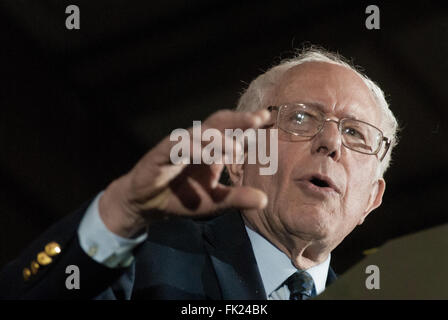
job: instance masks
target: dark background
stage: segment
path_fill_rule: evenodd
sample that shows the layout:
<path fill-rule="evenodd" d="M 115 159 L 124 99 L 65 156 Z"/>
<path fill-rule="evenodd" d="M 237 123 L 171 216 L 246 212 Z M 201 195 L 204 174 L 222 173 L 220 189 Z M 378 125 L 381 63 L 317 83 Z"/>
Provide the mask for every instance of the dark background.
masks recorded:
<path fill-rule="evenodd" d="M 110 181 L 129 170 L 138 159 L 160 139 L 176 128 L 191 126 L 193 120 L 203 119 L 217 109 L 234 107 L 241 92 L 253 78 L 306 42 L 323 46 L 342 54 L 364 68 L 365 72 L 382 87 L 402 127 L 401 142 L 394 152 L 394 163 L 386 175 L 387 187 L 382 205 L 335 250 L 332 260 L 336 272 L 341 273 L 361 258 L 363 250 L 379 246 L 389 239 L 448 222 L 445 201 L 448 197 L 447 100 L 448 12 L 441 3 L 425 1 L 399 2 L 297 1 L 172 1 L 50 0 L 46 1 L 0 0 L 0 266 L 17 255 L 30 241 L 63 216 L 70 213 L 107 186 Z M 68 4 L 77 4 L 81 11 L 81 30 L 67 30 L 65 9 Z M 366 30 L 366 6 L 374 3 L 380 7 L 381 30 Z"/>

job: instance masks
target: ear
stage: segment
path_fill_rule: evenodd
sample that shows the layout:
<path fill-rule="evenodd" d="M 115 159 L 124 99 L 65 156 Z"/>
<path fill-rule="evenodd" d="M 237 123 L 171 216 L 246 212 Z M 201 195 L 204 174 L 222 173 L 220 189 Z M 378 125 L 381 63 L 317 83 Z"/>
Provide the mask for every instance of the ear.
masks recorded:
<path fill-rule="evenodd" d="M 245 151 L 244 155 L 244 159 L 243 164 L 233 163 L 229 164 L 225 164 L 228 173 L 230 178 L 233 185 L 238 186 L 242 186 L 243 182 L 244 172 L 244 165 L 247 161 L 247 154 Z"/>
<path fill-rule="evenodd" d="M 382 198 L 384 194 L 385 190 L 386 184 L 385 180 L 382 178 L 374 182 L 372 188 L 367 205 L 366 209 L 364 213 L 360 219 L 358 223 L 358 226 L 362 224 L 369 213 L 380 206 L 382 202 Z"/>
<path fill-rule="evenodd" d="M 243 164 L 227 164 L 225 165 L 233 185 L 240 186 L 242 185 L 244 172 Z"/>

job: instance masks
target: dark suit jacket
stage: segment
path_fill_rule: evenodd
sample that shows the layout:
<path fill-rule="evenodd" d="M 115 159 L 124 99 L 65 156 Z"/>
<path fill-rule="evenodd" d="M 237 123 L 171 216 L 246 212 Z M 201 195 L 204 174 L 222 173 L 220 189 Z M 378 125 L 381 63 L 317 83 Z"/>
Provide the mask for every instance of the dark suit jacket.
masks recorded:
<path fill-rule="evenodd" d="M 80 247 L 77 232 L 78 226 L 86 209 L 87 205 L 74 214 L 67 217 L 49 229 L 23 252 L 21 256 L 4 267 L 0 274 L 0 298 L 7 299 L 183 299 L 231 299 L 238 300 L 255 299 L 267 299 L 251 246 L 241 217 L 238 211 L 230 210 L 207 221 L 194 221 L 190 219 L 173 218 L 168 221 L 152 226 L 147 240 L 133 251 L 136 258 L 131 267 L 125 268 L 111 269 L 95 262 Z M 39 268 L 38 272 L 25 281 L 22 272 L 50 240 L 61 244 L 62 251 L 51 264 Z M 69 275 L 65 272 L 68 265 L 77 265 L 80 271 L 80 289 L 67 290 L 65 283 L 66 279 Z M 330 267 L 327 285 L 336 280 L 336 275 Z"/>

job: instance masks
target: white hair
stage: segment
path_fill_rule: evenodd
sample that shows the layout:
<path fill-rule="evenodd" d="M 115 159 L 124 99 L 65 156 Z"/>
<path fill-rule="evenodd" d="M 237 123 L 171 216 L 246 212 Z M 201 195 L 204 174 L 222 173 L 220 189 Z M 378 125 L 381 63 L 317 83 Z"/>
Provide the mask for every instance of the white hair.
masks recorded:
<path fill-rule="evenodd" d="M 379 168 L 378 176 L 382 177 L 389 166 L 391 161 L 392 150 L 398 142 L 398 122 L 390 109 L 383 92 L 379 86 L 371 80 L 357 68 L 340 55 L 312 45 L 311 47 L 300 50 L 293 58 L 287 59 L 282 61 L 254 79 L 239 99 L 236 110 L 241 111 L 255 111 L 262 108 L 267 107 L 268 102 L 282 76 L 291 68 L 306 62 L 323 62 L 336 64 L 348 68 L 358 74 L 370 90 L 381 111 L 384 128 L 382 130 L 385 136 L 391 139 L 391 144 L 389 149 Z M 383 145 L 381 152 L 385 146 Z"/>

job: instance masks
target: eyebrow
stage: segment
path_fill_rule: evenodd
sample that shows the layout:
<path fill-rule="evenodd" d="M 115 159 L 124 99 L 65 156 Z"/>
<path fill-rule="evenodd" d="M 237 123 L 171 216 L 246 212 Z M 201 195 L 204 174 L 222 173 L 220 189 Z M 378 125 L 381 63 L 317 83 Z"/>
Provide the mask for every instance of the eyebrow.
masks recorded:
<path fill-rule="evenodd" d="M 298 103 L 303 103 L 303 104 L 312 106 L 318 108 L 321 112 L 325 114 L 325 105 L 322 104 L 318 102 L 308 101 L 303 101 Z M 342 118 L 348 118 L 356 120 L 360 120 L 357 116 L 352 113 L 348 112 L 350 113 L 344 113 Z"/>

